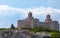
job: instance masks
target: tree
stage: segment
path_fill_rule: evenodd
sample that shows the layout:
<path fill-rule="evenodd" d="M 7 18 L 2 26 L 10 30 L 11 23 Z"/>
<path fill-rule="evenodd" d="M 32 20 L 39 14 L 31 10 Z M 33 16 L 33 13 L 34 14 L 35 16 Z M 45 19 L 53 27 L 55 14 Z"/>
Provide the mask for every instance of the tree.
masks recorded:
<path fill-rule="evenodd" d="M 56 32 L 58 33 L 52 34 L 51 38 L 60 38 L 60 33 Z"/>
<path fill-rule="evenodd" d="M 14 25 L 12 23 L 10 28 L 12 29 L 15 29 Z"/>

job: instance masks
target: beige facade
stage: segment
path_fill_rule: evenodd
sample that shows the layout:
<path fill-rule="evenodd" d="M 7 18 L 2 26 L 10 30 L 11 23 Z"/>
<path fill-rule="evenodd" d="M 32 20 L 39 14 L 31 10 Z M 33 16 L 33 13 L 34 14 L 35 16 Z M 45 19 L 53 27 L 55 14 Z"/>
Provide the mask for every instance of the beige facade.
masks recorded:
<path fill-rule="evenodd" d="M 23 28 L 21 27 L 32 28 L 39 26 L 45 27 L 46 28 L 55 30 L 59 30 L 59 25 L 58 21 L 52 21 L 52 18 L 51 20 L 49 13 L 46 17 L 45 22 L 40 22 L 39 19 L 35 18 L 33 18 L 32 13 L 33 12 L 29 12 L 28 15 L 28 17 L 24 20 L 18 20 L 17 25 L 18 29 Z"/>

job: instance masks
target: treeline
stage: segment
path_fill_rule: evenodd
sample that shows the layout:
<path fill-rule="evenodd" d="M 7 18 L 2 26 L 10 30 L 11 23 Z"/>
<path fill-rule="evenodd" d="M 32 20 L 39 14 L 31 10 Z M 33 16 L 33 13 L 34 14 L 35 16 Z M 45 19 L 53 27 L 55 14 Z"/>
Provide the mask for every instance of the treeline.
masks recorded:
<path fill-rule="evenodd" d="M 60 32 L 56 30 L 52 30 L 42 27 L 36 27 L 34 28 L 21 28 L 23 29 L 35 32 L 43 32 L 41 31 L 48 32 Z"/>
<path fill-rule="evenodd" d="M 25 28 L 21 28 L 21 30 L 29 30 L 31 32 L 35 32 L 33 33 L 38 32 L 47 32 L 51 33 L 51 38 L 60 38 L 60 32 L 56 30 L 51 30 L 43 27 L 39 27 L 31 28 L 27 28 L 23 27 Z M 12 25 L 11 26 L 10 28 L 0 28 L 0 32 L 2 30 L 16 30 L 14 29 L 19 30 L 17 28 Z"/>
<path fill-rule="evenodd" d="M 36 32 L 47 32 L 51 34 L 51 38 L 60 38 L 60 32 L 56 30 L 52 30 L 42 27 L 37 27 L 33 28 L 21 28 L 27 30 L 28 30 L 35 33 Z"/>

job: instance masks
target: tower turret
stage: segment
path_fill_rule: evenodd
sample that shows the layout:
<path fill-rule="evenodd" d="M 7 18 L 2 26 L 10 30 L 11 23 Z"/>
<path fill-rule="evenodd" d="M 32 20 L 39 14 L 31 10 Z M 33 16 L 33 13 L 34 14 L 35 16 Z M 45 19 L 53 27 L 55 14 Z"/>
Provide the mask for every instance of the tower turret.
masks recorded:
<path fill-rule="evenodd" d="M 28 17 L 32 17 L 32 13 L 31 10 L 28 14 Z"/>
<path fill-rule="evenodd" d="M 34 23 L 34 19 L 32 15 L 32 13 L 33 12 L 29 11 L 28 16 L 26 19 L 27 26 L 30 28 L 33 28 Z"/>
<path fill-rule="evenodd" d="M 32 12 L 30 11 L 29 10 L 28 17 L 27 16 L 26 21 L 34 20 L 33 19 Z"/>
<path fill-rule="evenodd" d="M 48 23 L 52 21 L 50 14 L 49 13 L 46 17 L 45 22 Z"/>

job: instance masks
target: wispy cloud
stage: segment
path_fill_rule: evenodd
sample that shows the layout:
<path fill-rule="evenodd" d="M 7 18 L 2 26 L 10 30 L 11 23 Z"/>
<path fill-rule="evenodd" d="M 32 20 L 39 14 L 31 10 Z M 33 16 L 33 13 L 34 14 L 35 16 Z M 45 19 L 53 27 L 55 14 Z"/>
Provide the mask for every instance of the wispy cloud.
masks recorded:
<path fill-rule="evenodd" d="M 46 14 L 50 13 L 51 14 L 55 12 L 56 13 L 60 13 L 60 9 L 55 9 L 51 7 L 46 7 L 42 6 L 33 8 L 19 8 L 11 7 L 7 5 L 0 5 L 0 15 L 5 14 L 3 15 L 13 14 L 13 15 L 17 13 L 16 12 L 18 13 L 19 12 L 23 14 L 25 14 L 29 12 L 29 11 L 33 11 L 31 12 L 35 15 L 40 14 Z M 12 11 L 13 13 L 11 13 Z M 16 13 L 14 13 L 14 12 L 15 12 Z"/>
<path fill-rule="evenodd" d="M 20 8 L 21 9 L 17 8 L 11 7 L 7 5 L 0 5 L 0 15 L 6 16 L 9 15 L 9 16 L 14 15 L 19 12 L 25 12 L 25 10 Z M 13 13 L 12 14 L 12 12 L 13 12 Z"/>
<path fill-rule="evenodd" d="M 3 17 L 6 22 L 7 20 L 7 24 L 10 23 L 11 23 L 11 21 L 12 21 L 17 18 L 14 18 L 16 15 L 20 17 L 23 16 L 25 17 L 23 18 L 27 17 L 28 12 L 31 11 L 32 12 L 34 17 L 36 17 L 40 18 L 40 16 L 44 16 L 45 17 L 47 13 L 48 15 L 48 13 L 52 15 L 52 20 L 54 18 L 56 20 L 60 21 L 60 9 L 56 9 L 51 7 L 45 7 L 43 6 L 30 8 L 17 8 L 6 5 L 0 5 L 0 17 L 2 17 L 0 21 L 1 21 Z M 8 23 L 8 17 L 11 18 L 13 17 L 13 19 L 10 19 Z M 1 25 L 5 24 L 3 20 L 2 22 L 3 24 Z M 20 19 L 19 17 L 18 19 Z M 20 15 L 17 15 L 18 14 Z M 22 15 L 21 16 L 21 14 L 22 14 Z"/>

